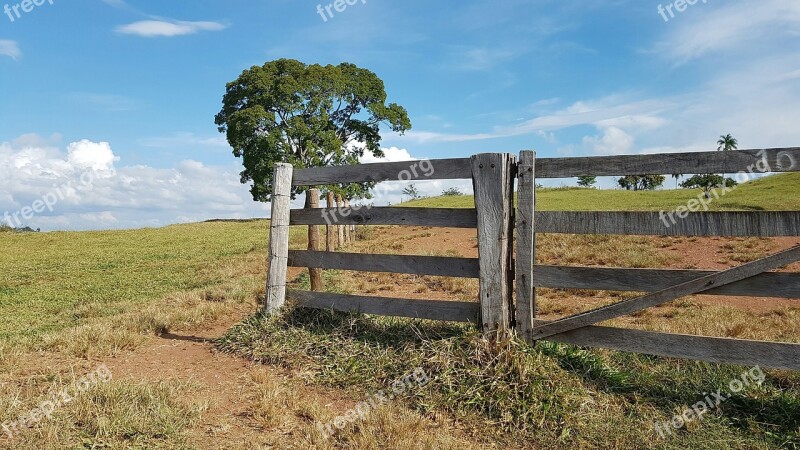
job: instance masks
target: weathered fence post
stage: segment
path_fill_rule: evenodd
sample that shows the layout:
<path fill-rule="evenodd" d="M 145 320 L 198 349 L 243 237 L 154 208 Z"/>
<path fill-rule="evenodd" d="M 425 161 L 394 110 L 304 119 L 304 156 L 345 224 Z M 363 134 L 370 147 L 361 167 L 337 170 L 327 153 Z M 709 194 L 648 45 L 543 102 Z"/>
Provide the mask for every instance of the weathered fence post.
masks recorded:
<path fill-rule="evenodd" d="M 515 155 L 491 153 L 475 155 L 471 159 L 475 197 L 478 221 L 478 237 L 479 247 L 481 322 L 484 332 L 496 332 L 499 337 L 508 333 L 513 322 L 513 305 L 512 300 L 513 278 L 513 269 L 510 263 L 513 246 L 513 199 Z"/>
<path fill-rule="evenodd" d="M 344 231 L 344 225 L 337 225 L 338 241 L 338 246 L 343 246 L 346 244 L 345 240 Z M 336 202 L 337 208 L 344 208 L 344 203 L 341 194 L 337 194 L 336 198 Z"/>
<path fill-rule="evenodd" d="M 345 243 L 349 244 L 352 242 L 351 237 L 351 229 L 350 225 L 344 225 L 344 229 Z M 345 209 L 349 210 L 350 209 L 350 205 L 349 200 L 345 199 L 344 201 L 344 205 Z"/>
<path fill-rule="evenodd" d="M 320 240 L 320 226 L 313 225 L 309 225 L 308 230 L 308 250 L 315 251 L 322 251 L 322 246 Z M 317 268 L 309 268 L 310 286 L 312 291 L 320 292 L 324 290 L 322 275 L 322 270 Z M 309 189 L 306 194 L 306 199 L 305 208 L 310 209 L 318 209 L 320 205 L 320 194 L 318 189 Z"/>
<path fill-rule="evenodd" d="M 284 305 L 286 298 L 286 285 L 288 266 L 290 207 L 293 167 L 289 164 L 280 163 L 275 166 L 273 181 L 272 208 L 270 223 L 269 266 L 266 295 L 266 304 L 265 309 L 268 314 L 277 311 Z"/>
<path fill-rule="evenodd" d="M 331 252 L 335 251 L 339 244 L 336 242 L 337 236 L 335 226 L 331 223 L 326 224 L 326 251 Z M 326 198 L 327 208 L 331 209 L 335 208 L 335 198 L 333 192 L 329 191 Z M 338 215 L 333 216 L 338 218 Z"/>
<path fill-rule="evenodd" d="M 518 171 L 516 228 L 517 245 L 516 270 L 517 300 L 516 305 L 516 321 L 517 333 L 526 340 L 531 341 L 536 309 L 534 280 L 535 256 L 535 188 L 536 184 L 535 171 L 536 152 L 532 151 L 522 151 L 519 158 Z"/>

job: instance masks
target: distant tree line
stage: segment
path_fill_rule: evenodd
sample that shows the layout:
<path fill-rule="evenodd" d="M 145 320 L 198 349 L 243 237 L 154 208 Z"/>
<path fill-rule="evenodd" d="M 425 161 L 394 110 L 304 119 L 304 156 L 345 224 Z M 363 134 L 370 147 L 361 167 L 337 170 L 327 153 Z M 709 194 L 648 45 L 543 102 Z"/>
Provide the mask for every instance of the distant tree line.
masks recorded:
<path fill-rule="evenodd" d="M 707 193 L 715 187 L 732 187 L 738 184 L 733 178 L 728 177 L 724 174 L 700 174 L 694 175 L 681 183 L 679 181 L 685 174 L 673 173 L 672 176 L 676 181 L 676 188 L 681 187 L 687 189 L 702 189 Z M 660 175 L 646 174 L 644 175 L 628 175 L 618 179 L 617 183 L 620 188 L 633 191 L 654 190 L 662 187 L 667 177 Z M 717 151 L 732 151 L 738 149 L 738 141 L 730 134 L 720 136 L 717 142 L 718 146 Z M 578 186 L 588 188 L 594 187 L 597 182 L 597 177 L 593 176 L 582 176 L 578 178 Z"/>
<path fill-rule="evenodd" d="M 0 224 L 0 233 L 7 232 L 27 233 L 28 232 L 39 232 L 42 231 L 38 228 L 34 230 L 34 229 L 30 227 L 14 228 L 7 224 Z"/>

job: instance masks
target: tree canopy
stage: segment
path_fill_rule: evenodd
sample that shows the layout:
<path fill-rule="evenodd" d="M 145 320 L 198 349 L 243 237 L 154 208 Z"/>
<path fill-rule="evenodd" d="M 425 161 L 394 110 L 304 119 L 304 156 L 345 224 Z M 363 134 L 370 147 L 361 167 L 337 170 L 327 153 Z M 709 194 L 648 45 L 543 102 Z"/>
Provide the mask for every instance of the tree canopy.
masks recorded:
<path fill-rule="evenodd" d="M 732 187 L 738 184 L 735 180 L 729 177 L 727 178 L 717 174 L 707 174 L 703 175 L 695 175 L 683 182 L 681 186 L 688 189 L 702 189 L 707 192 L 713 188 L 721 186 Z"/>
<path fill-rule="evenodd" d="M 395 103 L 388 104 L 384 83 L 375 73 L 348 63 L 335 66 L 307 65 L 299 61 L 288 59 L 279 59 L 244 71 L 235 81 L 228 83 L 221 110 L 214 119 L 221 133 L 225 133 L 235 156 L 243 159 L 242 184 L 252 182 L 251 194 L 256 201 L 270 201 L 272 192 L 272 178 L 275 164 L 285 162 L 297 168 L 355 164 L 367 150 L 379 158 L 384 156 L 381 147 L 381 125 L 387 126 L 394 132 L 402 133 L 412 128 L 406 109 Z M 366 197 L 371 184 L 330 187 L 349 198 Z M 304 188 L 294 188 L 293 195 L 302 192 Z"/>
<path fill-rule="evenodd" d="M 739 140 L 735 139 L 730 133 L 726 135 L 721 135 L 717 142 L 718 146 L 718 151 L 732 151 L 738 149 L 738 141 Z"/>
<path fill-rule="evenodd" d="M 666 178 L 662 175 L 629 175 L 618 179 L 618 184 L 624 189 L 637 191 L 644 190 L 654 190 L 662 186 Z"/>
<path fill-rule="evenodd" d="M 583 187 L 589 188 L 595 185 L 597 181 L 597 177 L 595 176 L 581 176 L 579 177 L 578 178 L 578 186 Z"/>

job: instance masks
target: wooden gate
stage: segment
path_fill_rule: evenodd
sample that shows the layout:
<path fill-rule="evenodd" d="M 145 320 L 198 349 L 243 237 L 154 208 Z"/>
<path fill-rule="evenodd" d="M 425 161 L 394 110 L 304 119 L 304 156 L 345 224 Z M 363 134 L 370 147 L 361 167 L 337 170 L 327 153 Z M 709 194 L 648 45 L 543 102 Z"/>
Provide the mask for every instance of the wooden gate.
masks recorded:
<path fill-rule="evenodd" d="M 716 362 L 800 370 L 800 345 L 792 344 L 694 336 L 599 326 L 595 324 L 694 294 L 800 298 L 800 274 L 767 272 L 800 260 L 799 247 L 723 272 L 546 266 L 536 264 L 535 238 L 537 233 L 656 235 L 661 236 L 800 236 L 800 212 L 681 212 L 680 220 L 666 221 L 658 212 L 536 212 L 536 179 L 663 173 L 754 173 L 800 171 L 800 148 L 603 157 L 537 159 L 533 151 L 523 151 L 518 158 L 510 154 L 481 154 L 468 158 L 425 161 L 430 170 L 416 170 L 421 162 L 384 163 L 296 170 L 282 163 L 275 169 L 266 311 L 272 312 L 282 307 L 288 295 L 297 306 L 426 319 L 480 323 L 485 332 L 504 333 L 514 330 L 530 342 L 543 339 L 576 345 Z M 338 225 L 392 225 L 473 228 L 478 229 L 479 259 L 392 255 L 374 255 L 288 250 L 289 225 L 330 225 L 332 221 Z M 476 209 L 374 207 L 289 210 L 291 186 L 316 186 L 363 182 L 440 180 L 445 179 L 473 179 Z M 479 302 L 465 302 L 368 297 L 318 292 L 286 291 L 287 266 L 471 278 L 479 278 Z M 650 294 L 555 321 L 536 320 L 536 287 L 645 292 Z M 517 182 L 517 204 L 514 208 L 514 178 Z M 516 259 L 512 258 L 516 228 Z M 516 281 L 516 302 L 512 292 Z"/>

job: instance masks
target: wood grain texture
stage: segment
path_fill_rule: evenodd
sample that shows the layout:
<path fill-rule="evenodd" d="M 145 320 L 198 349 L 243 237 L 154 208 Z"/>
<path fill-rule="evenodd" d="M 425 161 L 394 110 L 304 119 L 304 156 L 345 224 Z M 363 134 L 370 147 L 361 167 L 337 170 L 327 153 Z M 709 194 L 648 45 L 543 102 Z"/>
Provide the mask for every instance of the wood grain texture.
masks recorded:
<path fill-rule="evenodd" d="M 727 152 L 694 152 L 640 155 L 601 156 L 597 157 L 542 158 L 536 161 L 537 178 L 572 178 L 584 175 L 605 176 L 616 176 L 650 174 L 693 173 L 728 173 L 749 172 L 758 173 L 800 171 L 800 148 L 742 150 Z M 412 181 L 419 180 L 468 179 L 472 176 L 470 158 L 429 160 L 435 170 L 431 172 L 419 169 L 418 161 L 367 164 L 344 166 L 296 169 L 293 181 L 293 186 L 307 186 L 362 182 L 376 182 L 392 180 Z"/>
<path fill-rule="evenodd" d="M 757 365 L 766 368 L 800 370 L 800 345 L 796 344 L 730 339 L 664 333 L 595 326 L 591 326 L 549 337 L 545 340 L 585 347 L 595 347 L 667 357 L 682 358 L 725 364 L 732 364 L 752 367 Z M 537 321 L 537 326 L 548 322 Z"/>
<path fill-rule="evenodd" d="M 338 221 L 336 226 L 337 228 L 338 240 L 340 247 L 346 246 L 347 244 L 346 239 L 345 241 L 344 225 Z M 344 207 L 344 205 L 341 194 L 336 194 L 336 203 L 338 211 L 348 211 L 348 209 Z"/>
<path fill-rule="evenodd" d="M 765 258 L 727 270 L 708 275 L 685 283 L 667 288 L 638 298 L 627 300 L 551 322 L 545 325 L 535 327 L 533 333 L 534 339 L 540 339 L 633 313 L 683 297 L 703 292 L 715 287 L 722 286 L 738 281 L 749 278 L 766 271 L 773 270 L 800 260 L 800 245 Z"/>
<path fill-rule="evenodd" d="M 335 225 L 330 224 L 326 222 L 326 249 L 328 252 L 332 252 L 336 250 L 339 246 L 338 241 L 338 234 Z M 335 200 L 334 193 L 329 191 L 326 197 L 326 204 L 327 208 L 331 210 L 335 209 Z"/>
<path fill-rule="evenodd" d="M 800 236 L 800 211 L 737 212 L 703 212 L 689 213 L 682 219 L 675 215 L 670 218 L 669 213 L 651 212 L 605 212 L 542 211 L 537 213 L 536 232 L 541 233 L 634 235 L 677 236 L 696 236 L 763 237 Z"/>
<path fill-rule="evenodd" d="M 384 225 L 423 226 L 461 228 L 477 228 L 477 213 L 475 209 L 429 208 L 375 207 L 370 208 L 365 206 L 359 208 L 355 206 L 350 210 L 342 208 L 334 209 L 304 209 L 291 211 L 291 225 L 299 225 L 324 224 L 329 223 L 367 225 Z"/>
<path fill-rule="evenodd" d="M 523 151 L 520 155 L 517 173 L 518 184 L 517 193 L 516 230 L 516 283 L 517 287 L 516 310 L 515 316 L 517 333 L 525 339 L 531 339 L 536 308 L 535 299 L 534 277 L 535 251 L 535 206 L 536 202 L 535 191 L 535 164 L 536 154 L 532 151 Z"/>
<path fill-rule="evenodd" d="M 751 150 L 673 153 L 664 154 L 555 158 L 542 158 L 537 160 L 537 178 L 572 178 L 586 175 L 591 176 L 615 176 L 657 174 L 668 175 L 674 173 L 694 174 L 713 173 L 730 173 L 746 172 L 750 170 L 754 173 L 800 171 L 800 148 L 779 148 L 777 149 Z"/>
<path fill-rule="evenodd" d="M 312 225 L 308 227 L 308 250 L 313 251 L 321 251 L 322 249 L 320 238 L 321 227 L 316 225 Z M 308 266 L 311 290 L 314 291 L 323 291 L 324 287 L 321 269 Z M 319 189 L 309 189 L 306 193 L 306 201 L 305 206 L 312 209 L 319 208 L 320 198 L 320 194 Z"/>
<path fill-rule="evenodd" d="M 458 322 L 466 322 L 477 323 L 480 307 L 478 303 L 431 300 L 413 300 L 397 298 L 368 297 L 339 294 L 289 290 L 289 297 L 297 306 L 318 309 L 401 317 Z"/>
<path fill-rule="evenodd" d="M 362 254 L 354 253 L 338 253 L 299 251 L 289 251 L 289 267 L 315 267 L 324 269 L 349 270 L 367 272 L 397 273 L 464 278 L 479 278 L 479 268 L 478 259 L 422 256 Z"/>
<path fill-rule="evenodd" d="M 604 268 L 536 265 L 535 269 L 534 286 L 544 288 L 601 290 L 635 292 L 651 292 L 664 289 L 715 273 L 714 271 L 653 269 Z M 776 273 L 768 272 L 743 280 L 703 292 L 703 295 L 764 297 L 800 299 L 800 273 Z"/>
<path fill-rule="evenodd" d="M 365 164 L 329 167 L 299 169 L 294 172 L 293 186 L 306 186 L 364 182 L 377 182 L 395 180 L 406 181 L 456 179 L 468 179 L 472 177 L 470 162 L 469 158 L 461 159 L 446 159 L 428 160 L 424 162 L 418 161 Z"/>
<path fill-rule="evenodd" d="M 499 335 L 504 335 L 510 332 L 513 321 L 513 308 L 511 290 L 514 283 L 510 265 L 513 245 L 513 196 L 515 155 L 491 153 L 472 156 L 473 182 L 477 212 L 480 275 L 479 292 L 481 307 L 481 321 L 484 332 L 495 332 Z"/>
<path fill-rule="evenodd" d="M 284 305 L 286 296 L 286 286 L 288 266 L 289 230 L 291 192 L 292 166 L 288 164 L 277 164 L 274 170 L 270 228 L 270 237 L 268 258 L 269 264 L 266 292 L 266 313 L 270 314 L 278 310 Z"/>
<path fill-rule="evenodd" d="M 347 224 L 342 226 L 344 230 L 344 239 L 346 244 L 348 244 L 348 245 L 352 243 L 351 234 L 351 225 Z M 344 209 L 350 209 L 350 204 L 349 200 L 345 199 L 343 205 Z"/>

